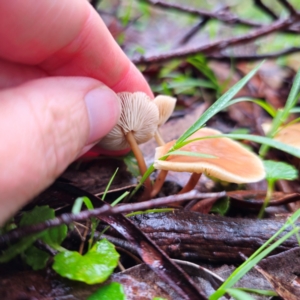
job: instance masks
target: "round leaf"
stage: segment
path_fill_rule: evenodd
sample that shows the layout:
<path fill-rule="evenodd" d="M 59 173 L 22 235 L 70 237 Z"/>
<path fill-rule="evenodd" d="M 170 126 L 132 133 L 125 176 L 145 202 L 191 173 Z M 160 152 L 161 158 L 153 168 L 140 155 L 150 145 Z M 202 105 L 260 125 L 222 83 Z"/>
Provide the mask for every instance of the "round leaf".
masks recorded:
<path fill-rule="evenodd" d="M 113 244 L 104 239 L 95 244 L 86 254 L 82 256 L 78 252 L 72 251 L 65 251 L 58 254 L 54 257 L 54 263 L 52 267 L 56 272 L 62 276 L 73 280 L 82 281 L 89 284 L 92 284 L 104 282 L 111 274 L 118 263 L 119 255 L 116 251 Z"/>
<path fill-rule="evenodd" d="M 23 256 L 23 258 L 27 264 L 31 266 L 33 270 L 39 270 L 44 268 L 45 267 L 50 256 L 45 252 L 41 250 L 40 250 L 34 246 L 30 246 L 25 252 Z"/>
<path fill-rule="evenodd" d="M 126 298 L 123 287 L 120 283 L 114 282 L 111 283 L 102 287 L 89 297 L 88 298 L 87 300 L 100 300 L 98 299 L 105 300 L 126 300 Z"/>
<path fill-rule="evenodd" d="M 273 161 L 269 160 L 263 161 L 263 162 L 266 173 L 266 179 L 271 181 L 275 181 L 280 179 L 287 180 L 293 180 L 297 179 L 298 175 L 298 172 L 296 168 L 286 163 Z"/>

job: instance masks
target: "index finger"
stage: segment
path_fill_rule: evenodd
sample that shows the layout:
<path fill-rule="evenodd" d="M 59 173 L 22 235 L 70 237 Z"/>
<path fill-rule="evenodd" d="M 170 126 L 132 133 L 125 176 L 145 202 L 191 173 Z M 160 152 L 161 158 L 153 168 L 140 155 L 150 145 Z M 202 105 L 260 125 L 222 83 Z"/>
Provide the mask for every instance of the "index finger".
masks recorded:
<path fill-rule="evenodd" d="M 98 14 L 86 0 L 61 0 L 57 1 L 51 0 L 38 1 L 32 0 L 0 1 L 0 36 L 1 40 L 0 57 L 11 61 L 34 66 L 38 66 L 49 75 L 64 76 L 88 76 L 99 80 L 117 92 L 124 91 L 142 91 L 152 96 L 149 86 L 142 75 L 126 56 L 111 35 Z"/>

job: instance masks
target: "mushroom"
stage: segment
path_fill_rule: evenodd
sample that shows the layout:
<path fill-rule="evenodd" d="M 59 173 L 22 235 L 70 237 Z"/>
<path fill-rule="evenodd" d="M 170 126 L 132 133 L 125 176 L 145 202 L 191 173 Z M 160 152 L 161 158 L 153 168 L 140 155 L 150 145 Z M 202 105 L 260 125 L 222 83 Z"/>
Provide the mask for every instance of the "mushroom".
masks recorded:
<path fill-rule="evenodd" d="M 122 150 L 130 147 L 132 150 L 137 160 L 140 171 L 142 175 L 146 172 L 147 168 L 142 154 L 138 144 L 144 143 L 153 137 L 158 128 L 159 116 L 159 111 L 157 105 L 151 100 L 149 96 L 141 92 L 131 93 L 127 92 L 118 93 L 121 104 L 121 116 L 116 126 L 100 141 L 99 145 L 103 148 L 109 150 Z M 151 190 L 151 183 L 149 177 L 145 182 L 146 189 Z"/>
<path fill-rule="evenodd" d="M 158 145 L 161 146 L 165 144 L 165 143 L 159 131 L 159 127 L 165 123 L 169 118 L 173 112 L 176 104 L 177 99 L 169 96 L 163 95 L 158 95 L 153 101 L 157 106 L 158 107 L 159 115 L 158 128 L 154 136 Z"/>
<path fill-rule="evenodd" d="M 274 137 L 274 139 L 285 144 L 292 146 L 296 148 L 300 149 L 300 123 L 294 123 L 294 124 L 286 126 L 279 130 L 279 131 Z"/>
<path fill-rule="evenodd" d="M 211 158 L 179 155 L 171 155 L 165 160 L 158 159 L 167 154 L 170 149 L 174 145 L 175 141 L 171 141 L 163 146 L 156 148 L 154 167 L 159 170 L 183 172 L 192 172 L 193 174 L 191 178 L 182 191 L 186 192 L 193 189 L 199 178 L 199 174 L 204 173 L 208 176 L 212 176 L 221 180 L 236 183 L 249 183 L 261 180 L 265 177 L 265 172 L 263 164 L 259 157 L 255 154 L 251 152 L 238 143 L 228 138 L 219 137 L 217 138 L 210 138 L 193 141 L 179 149 L 183 151 L 203 153 L 215 156 L 215 158 Z M 219 135 L 223 133 L 210 128 L 202 128 L 192 135 L 189 139 L 205 138 L 207 136 Z"/>

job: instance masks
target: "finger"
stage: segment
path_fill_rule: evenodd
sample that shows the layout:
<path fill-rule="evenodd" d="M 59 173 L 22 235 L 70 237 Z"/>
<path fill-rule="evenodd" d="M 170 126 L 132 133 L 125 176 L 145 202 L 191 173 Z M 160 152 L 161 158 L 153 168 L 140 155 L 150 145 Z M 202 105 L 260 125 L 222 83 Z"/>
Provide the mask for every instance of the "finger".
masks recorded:
<path fill-rule="evenodd" d="M 27 81 L 40 78 L 43 78 L 47 76 L 47 74 L 39 68 L 34 66 L 30 66 L 13 62 L 10 62 L 6 60 L 2 59 L 0 59 L 0 89 L 18 86 L 19 85 Z"/>
<path fill-rule="evenodd" d="M 56 177 L 74 160 L 85 146 L 93 143 L 108 133 L 119 119 L 120 106 L 115 93 L 96 80 L 82 77 L 60 78 L 48 78 L 31 81 L 16 88 L 6 89 L 0 92 L 0 109 L 1 113 L 0 128 L 0 138 L 1 142 L 0 153 L 1 160 L 0 177 L 0 224 L 29 200 L 53 182 Z"/>
<path fill-rule="evenodd" d="M 1 40 L 0 57 L 20 63 L 39 66 L 50 75 L 75 75 L 92 77 L 101 81 L 116 91 L 143 91 L 152 97 L 152 92 L 142 75 L 130 62 L 113 38 L 97 13 L 86 0 L 46 0 L 42 1 L 28 0 L 13 0 L 9 1 L 0 1 L 0 36 Z"/>

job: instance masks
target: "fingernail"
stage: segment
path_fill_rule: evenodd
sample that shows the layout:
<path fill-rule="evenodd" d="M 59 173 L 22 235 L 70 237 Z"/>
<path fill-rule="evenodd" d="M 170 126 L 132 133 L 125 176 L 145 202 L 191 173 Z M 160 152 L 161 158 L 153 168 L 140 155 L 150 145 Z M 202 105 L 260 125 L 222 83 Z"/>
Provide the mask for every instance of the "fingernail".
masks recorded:
<path fill-rule="evenodd" d="M 115 93 L 111 90 L 105 86 L 101 86 L 88 92 L 85 97 L 85 101 L 88 113 L 89 120 L 90 126 L 90 133 L 86 145 L 91 144 L 99 140 L 109 132 L 115 125 L 119 118 L 120 114 L 120 104 L 119 99 Z"/>

